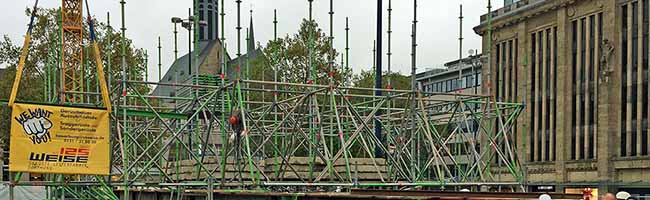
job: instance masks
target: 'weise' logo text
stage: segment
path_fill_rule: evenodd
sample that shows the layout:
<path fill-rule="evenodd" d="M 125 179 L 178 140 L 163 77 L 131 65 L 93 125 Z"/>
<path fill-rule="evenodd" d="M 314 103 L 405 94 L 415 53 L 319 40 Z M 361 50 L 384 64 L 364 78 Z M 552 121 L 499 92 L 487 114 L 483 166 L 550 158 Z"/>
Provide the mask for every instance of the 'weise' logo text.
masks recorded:
<path fill-rule="evenodd" d="M 58 162 L 67 163 L 87 163 L 90 153 L 90 149 L 86 148 L 61 148 L 59 154 L 41 153 L 30 152 L 30 160 L 33 161 Z"/>

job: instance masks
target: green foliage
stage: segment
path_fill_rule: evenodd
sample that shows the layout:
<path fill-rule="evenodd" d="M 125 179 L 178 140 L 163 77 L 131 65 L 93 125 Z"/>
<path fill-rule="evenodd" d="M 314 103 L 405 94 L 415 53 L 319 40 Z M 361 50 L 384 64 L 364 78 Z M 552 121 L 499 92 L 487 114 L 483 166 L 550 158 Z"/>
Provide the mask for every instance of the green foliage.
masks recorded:
<path fill-rule="evenodd" d="M 61 35 L 60 16 L 60 9 L 43 9 L 39 8 L 31 36 L 31 41 L 17 98 L 18 100 L 36 102 L 44 102 L 48 101 L 45 88 L 47 84 L 47 69 L 50 68 L 51 84 L 53 88 L 59 88 Z M 95 22 L 96 35 L 105 68 L 107 68 L 109 58 L 113 66 L 109 73 L 107 69 L 107 76 L 111 76 L 111 86 L 117 86 L 121 76 L 121 34 L 114 29 L 109 29 L 106 24 Z M 0 42 L 0 67 L 5 68 L 0 78 L 0 99 L 8 99 L 10 94 L 21 49 L 23 44 L 12 41 L 5 35 Z M 137 49 L 132 45 L 132 41 L 128 37 L 125 41 L 126 47 L 126 62 L 129 67 L 127 75 L 133 80 L 142 80 L 145 67 L 144 49 Z M 95 60 L 89 39 L 88 26 L 84 20 L 85 29 L 83 43 L 84 61 L 86 80 L 95 80 L 96 70 Z M 0 110 L 0 146 L 7 145 L 10 126 L 10 108 L 3 106 Z M 87 81 L 92 92 L 96 90 L 96 81 Z M 141 85 L 137 90 L 146 94 L 150 89 Z M 32 13 L 28 8 L 25 13 L 28 17 Z M 107 35 L 111 36 L 110 41 Z M 110 58 L 108 56 L 111 51 Z"/>
<path fill-rule="evenodd" d="M 319 28 L 317 23 L 303 19 L 298 33 L 291 36 L 287 35 L 283 38 L 269 41 L 267 45 L 263 50 L 265 63 L 269 70 L 270 75 L 271 81 L 273 76 L 272 69 L 277 69 L 279 78 L 281 82 L 301 83 L 306 83 L 309 79 L 310 70 L 312 66 L 315 68 L 315 79 L 314 84 L 329 85 L 330 59 L 334 61 L 332 64 L 332 74 L 334 78 L 335 84 L 341 84 L 345 85 L 346 80 L 351 76 L 351 71 L 343 69 L 343 67 L 335 61 L 339 54 L 334 48 L 330 53 L 330 44 L 329 37 Z M 310 60 L 310 49 L 312 49 L 311 56 Z"/>
<path fill-rule="evenodd" d="M 383 74 L 382 81 L 383 85 L 381 87 L 385 89 L 388 88 L 389 78 L 391 82 L 391 88 L 397 90 L 411 90 L 411 81 L 410 77 L 401 74 L 396 72 L 387 73 L 389 72 L 384 72 Z M 362 71 L 360 74 L 356 75 L 353 80 L 354 87 L 361 88 L 375 88 L 375 75 L 374 71 Z M 407 103 L 405 99 L 398 99 L 390 102 L 392 107 L 405 107 Z M 355 91 L 356 94 L 369 95 L 374 95 L 374 92 L 369 90 L 363 90 L 361 91 Z M 356 99 L 351 100 L 356 103 L 367 101 L 368 99 Z M 386 95 L 386 91 L 382 94 Z"/>
<path fill-rule="evenodd" d="M 283 38 L 279 38 L 276 40 L 270 40 L 262 49 L 262 53 L 255 58 L 248 61 L 250 68 L 250 79 L 255 80 L 274 81 L 275 71 L 277 69 L 278 77 L 278 82 L 301 83 L 305 83 L 308 81 L 310 68 L 310 44 L 313 50 L 312 54 L 313 66 L 315 66 L 316 72 L 314 84 L 329 85 L 329 79 L 330 69 L 329 62 L 330 58 L 334 58 L 333 69 L 334 84 L 344 85 L 348 86 L 351 75 L 351 70 L 346 70 L 334 59 L 340 54 L 334 49 L 330 53 L 330 47 L 329 38 L 318 26 L 315 22 L 311 22 L 303 19 L 303 21 L 298 32 L 293 35 L 287 35 Z M 268 102 L 272 101 L 273 97 L 272 93 L 256 92 L 249 92 L 247 95 L 251 101 L 264 101 Z M 272 86 L 257 84 L 252 84 L 247 87 L 259 89 L 273 89 Z"/>
<path fill-rule="evenodd" d="M 383 72 L 382 83 L 383 83 L 382 88 L 388 88 L 388 80 L 391 79 L 391 88 L 398 90 L 411 90 L 411 83 L 410 77 L 401 74 L 397 72 L 391 72 L 390 74 L 387 72 Z M 365 88 L 375 88 L 375 76 L 376 76 L 374 71 L 363 71 L 359 74 L 354 76 L 353 83 L 354 87 Z M 372 94 L 369 92 L 365 94 Z"/>

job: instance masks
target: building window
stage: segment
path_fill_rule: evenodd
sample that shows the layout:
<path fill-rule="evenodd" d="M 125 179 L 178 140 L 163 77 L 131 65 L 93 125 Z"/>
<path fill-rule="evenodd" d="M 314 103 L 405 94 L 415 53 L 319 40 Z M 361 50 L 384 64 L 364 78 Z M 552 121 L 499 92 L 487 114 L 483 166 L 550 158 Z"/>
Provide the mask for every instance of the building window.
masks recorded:
<path fill-rule="evenodd" d="M 641 0 L 622 5 L 621 8 L 621 54 L 621 103 L 620 108 L 621 112 L 620 119 L 620 151 L 619 155 L 622 157 L 639 156 L 644 156 L 649 154 L 648 125 L 648 116 L 649 112 L 648 103 L 649 94 L 648 81 L 649 76 L 648 67 L 648 17 L 648 0 Z M 603 16 L 598 16 L 599 20 Z M 603 29 L 599 25 L 598 29 Z"/>
<path fill-rule="evenodd" d="M 571 33 L 572 95 L 571 99 L 572 104 L 571 121 L 572 128 L 571 137 L 571 145 L 570 158 L 574 160 L 595 159 L 597 155 L 597 141 L 596 131 L 597 103 L 596 98 L 599 63 L 599 59 L 597 55 L 599 46 L 602 42 L 602 29 L 601 27 L 602 13 L 596 13 L 572 21 Z"/>
<path fill-rule="evenodd" d="M 531 140 L 529 148 L 530 158 L 530 162 L 547 162 L 556 160 L 556 111 L 557 59 L 557 27 L 548 27 L 531 33 L 531 46 L 530 53 L 531 57 L 530 70 L 531 83 L 529 100 L 530 98 L 530 130 L 531 134 L 529 139 Z M 517 92 L 517 88 L 512 88 L 513 92 Z"/>
<path fill-rule="evenodd" d="M 208 29 L 208 37 L 205 37 L 209 40 L 217 39 L 214 36 L 215 27 L 214 22 L 216 20 L 213 16 L 213 11 L 211 7 L 212 6 L 209 6 L 208 15 L 208 22 L 209 26 L 207 27 Z"/>
<path fill-rule="evenodd" d="M 517 102 L 517 97 L 515 92 L 518 85 L 517 79 L 518 61 L 518 53 L 517 48 L 518 38 L 511 38 L 496 43 L 495 50 L 496 48 L 495 64 L 496 69 L 492 70 L 495 72 L 493 84 L 494 82 L 496 84 L 491 88 L 494 88 L 494 95 L 496 95 L 497 101 L 506 102 Z M 517 130 L 516 122 L 509 122 L 512 124 L 503 124 L 498 120 L 494 122 L 496 125 L 494 133 L 495 135 L 499 134 L 507 136 L 509 141 L 516 141 Z M 476 80 L 480 81 L 481 77 L 478 73 Z M 502 129 L 503 125 L 510 127 L 509 129 Z M 501 145 L 502 150 L 505 151 L 505 145 Z M 480 84 L 476 84 L 476 86 L 480 86 Z"/>
<path fill-rule="evenodd" d="M 199 38 L 203 40 L 204 38 L 205 40 L 205 27 L 203 26 L 198 26 L 200 27 L 199 32 Z M 203 9 L 199 10 L 199 20 L 201 20 L 201 21 L 205 20 L 204 13 Z"/>
<path fill-rule="evenodd" d="M 533 162 L 536 161 L 534 156 L 536 144 L 534 141 L 536 140 L 536 135 L 535 118 L 537 109 L 538 108 L 534 106 L 536 101 L 536 74 L 537 46 L 537 33 L 533 33 L 531 36 L 531 66 L 532 70 L 530 70 L 531 74 L 530 73 L 531 81 L 531 85 L 530 98 L 529 96 L 530 101 L 529 105 L 531 105 L 530 112 L 530 133 L 529 144 L 529 155 L 530 153 L 529 161 Z"/>
<path fill-rule="evenodd" d="M 649 94 L 648 81 L 649 74 L 648 69 L 648 51 L 648 46 L 650 41 L 648 41 L 648 30 L 650 25 L 649 21 L 650 16 L 648 14 L 648 0 L 643 0 L 642 15 L 643 16 L 642 23 L 643 28 L 642 31 L 642 63 L 642 74 L 640 77 L 642 81 L 641 90 L 641 106 L 641 141 L 648 141 L 648 122 L 648 115 L 650 111 L 648 107 L 648 98 L 650 98 Z M 648 155 L 650 149 L 647 142 L 643 142 L 641 145 L 641 155 Z M 602 30 L 602 24 L 598 28 Z M 602 14 L 597 17 L 602 18 Z"/>
<path fill-rule="evenodd" d="M 628 25 L 628 5 L 623 5 L 621 11 L 622 15 L 621 20 L 622 20 L 621 27 L 621 39 L 622 37 L 621 46 L 621 63 L 622 61 L 621 69 L 622 79 L 621 86 L 621 121 L 620 126 L 621 128 L 619 132 L 621 133 L 620 137 L 620 156 L 624 157 L 628 155 L 627 150 L 628 149 L 627 144 L 628 137 L 627 136 L 627 79 L 628 52 L 628 32 L 629 34 Z"/>
<path fill-rule="evenodd" d="M 440 88 L 440 92 L 446 92 L 446 86 L 445 81 L 442 81 L 438 83 Z"/>

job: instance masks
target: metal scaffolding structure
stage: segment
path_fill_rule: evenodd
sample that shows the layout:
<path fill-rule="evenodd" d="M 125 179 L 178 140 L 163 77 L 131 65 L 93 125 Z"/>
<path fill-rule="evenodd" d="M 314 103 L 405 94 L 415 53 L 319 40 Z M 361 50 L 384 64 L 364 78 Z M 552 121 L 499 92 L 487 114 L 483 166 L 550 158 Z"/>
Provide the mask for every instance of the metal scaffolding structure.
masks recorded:
<path fill-rule="evenodd" d="M 114 147 L 114 167 L 117 178 L 131 186 L 167 187 L 180 186 L 193 188 L 212 184 L 216 187 L 281 190 L 286 187 L 346 186 L 355 187 L 423 186 L 428 187 L 496 185 L 516 187 L 522 184 L 522 170 L 512 145 L 511 127 L 523 108 L 522 104 L 491 102 L 489 96 L 427 93 L 407 90 L 383 90 L 391 95 L 380 97 L 371 95 L 374 89 L 245 80 L 225 84 L 175 85 L 188 90 L 199 88 L 200 98 L 150 96 L 138 93 L 132 86 L 138 84 L 164 85 L 156 82 L 127 81 L 128 101 L 137 104 L 118 107 L 125 114 L 118 122 L 118 142 Z M 388 142 L 382 143 L 374 134 L 374 120 L 378 120 Z M 173 100 L 174 106 L 154 106 L 154 99 Z M 201 76 L 202 81 L 216 83 L 217 77 Z M 374 157 L 376 148 L 388 153 L 383 157 Z M 258 98 L 266 93 L 268 97 L 278 97 L 277 102 Z M 234 101 L 221 101 L 223 95 L 235 96 Z M 309 120 L 310 110 L 313 110 L 314 123 Z M 489 167 L 499 162 L 503 168 Z M 243 94 L 252 95 L 246 102 Z M 380 111 L 391 114 L 374 115 Z M 393 103 L 391 108 L 386 107 L 389 101 Z"/>
<path fill-rule="evenodd" d="M 125 200 L 130 198 L 130 191 L 153 189 L 170 193 L 170 197 L 180 199 L 187 190 L 206 191 L 209 200 L 214 189 L 248 189 L 272 191 L 330 191 L 353 188 L 418 189 L 473 188 L 476 192 L 484 187 L 496 187 L 524 191 L 524 171 L 514 145 L 513 126 L 524 107 L 523 103 L 497 102 L 493 96 L 421 92 L 415 85 L 416 28 L 417 18 L 413 19 L 412 52 L 412 90 L 391 89 L 390 81 L 387 89 L 346 87 L 329 77 L 329 85 L 318 85 L 313 58 L 313 37 L 309 36 L 309 80 L 305 83 L 280 82 L 277 73 L 278 60 L 271 60 L 274 72 L 274 81 L 250 80 L 248 59 L 245 74 L 241 71 L 242 59 L 238 61 L 235 77 L 226 77 L 228 65 L 223 53 L 219 59 L 220 76 L 200 75 L 197 65 L 193 70 L 197 72 L 185 80 L 174 79 L 173 83 L 149 82 L 128 73 L 132 69 L 126 61 L 124 1 L 120 0 L 122 12 L 121 79 L 115 88 L 108 79 L 112 107 L 111 118 L 111 175 L 106 177 L 49 175 L 40 182 L 15 182 L 15 185 L 46 185 L 50 199 L 62 197 L 116 199 L 121 191 Z M 82 37 L 82 31 L 72 37 L 68 18 L 75 14 L 74 19 L 82 19 L 82 1 L 63 0 L 61 63 L 54 59 L 47 66 L 45 95 L 50 102 L 56 102 L 55 86 L 63 87 L 60 103 L 102 105 L 98 85 L 88 81 L 85 89 L 83 80 L 94 80 L 98 83 L 104 79 L 75 66 L 89 60 L 83 59 L 81 39 L 76 43 L 68 38 Z M 329 48 L 328 61 L 330 73 L 339 70 L 349 70 L 348 22 L 346 17 L 345 69 L 335 69 L 335 52 Z M 173 87 L 175 92 L 166 97 L 143 93 L 140 88 Z M 237 0 L 237 55 L 241 55 L 240 0 Z M 225 52 L 226 38 L 221 28 L 221 50 Z M 332 24 L 334 11 L 330 0 L 330 30 L 334 29 Z M 393 54 L 390 50 L 392 27 L 389 21 L 389 58 Z M 327 41 L 332 46 L 334 38 L 331 30 Z M 60 83 L 55 82 L 57 69 L 61 72 Z M 221 4 L 222 28 L 225 14 L 222 0 Z M 274 16 L 275 38 L 277 42 L 277 18 Z M 107 69 L 112 72 L 111 62 L 108 58 Z M 393 8 L 389 0 L 389 19 Z M 159 37 L 159 71 L 161 45 Z M 387 65 L 390 73 L 391 65 L 390 58 Z M 312 4 L 309 0 L 310 21 Z M 198 17 L 194 17 L 194 24 L 198 24 Z"/>

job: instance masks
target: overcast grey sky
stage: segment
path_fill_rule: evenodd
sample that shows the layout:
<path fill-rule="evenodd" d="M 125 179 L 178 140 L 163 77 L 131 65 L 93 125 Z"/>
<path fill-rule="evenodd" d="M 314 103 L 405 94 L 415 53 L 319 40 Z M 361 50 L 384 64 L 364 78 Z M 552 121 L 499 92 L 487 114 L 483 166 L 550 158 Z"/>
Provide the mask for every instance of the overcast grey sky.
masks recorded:
<path fill-rule="evenodd" d="M 459 5 L 463 4 L 465 18 L 463 27 L 464 43 L 464 55 L 470 49 L 480 49 L 480 37 L 473 32 L 472 28 L 478 24 L 480 15 L 486 13 L 487 0 L 418 0 L 418 71 L 433 67 L 441 67 L 444 63 L 458 58 L 458 25 Z M 171 16 L 186 17 L 192 0 L 126 0 L 126 20 L 127 36 L 133 39 L 135 47 L 148 49 L 149 55 L 150 80 L 157 79 L 157 36 L 161 37 L 163 45 L 162 61 L 163 71 L 167 69 L 173 60 L 173 27 L 170 21 Z M 345 47 L 345 17 L 350 17 L 350 64 L 356 72 L 370 69 L 372 65 L 372 53 L 373 41 L 376 36 L 376 0 L 334 0 L 334 25 L 335 47 L 341 52 Z M 247 27 L 249 18 L 248 10 L 252 8 L 256 40 L 264 46 L 273 36 L 273 10 L 278 9 L 279 35 L 294 34 L 297 30 L 302 18 L 308 17 L 308 2 L 304 0 L 242 0 L 242 27 Z M 411 26 L 413 0 L 393 0 L 393 49 L 392 70 L 406 74 L 410 73 Z M 23 38 L 29 18 L 24 15 L 25 8 L 33 5 L 35 0 L 5 1 L 0 16 L 1 34 L 7 34 L 17 44 L 22 44 Z M 111 12 L 111 22 L 114 27 L 119 27 L 120 7 L 119 0 L 90 0 L 91 14 L 105 22 L 107 12 Z M 229 52 L 236 53 L 236 4 L 234 0 L 226 0 L 226 35 Z M 329 0 L 315 0 L 313 6 L 314 17 L 324 31 L 329 32 Z M 182 54 L 186 51 L 187 32 L 179 31 L 179 50 Z M 60 6 L 61 0 L 41 0 L 39 7 L 55 8 Z M 386 30 L 384 30 L 384 60 L 386 60 L 387 44 Z M 494 8 L 500 8 L 504 2 L 497 0 L 493 1 Z M 388 6 L 388 0 L 384 0 L 384 11 Z M 384 21 L 389 16 L 384 12 Z M 383 27 L 387 30 L 387 20 Z"/>

